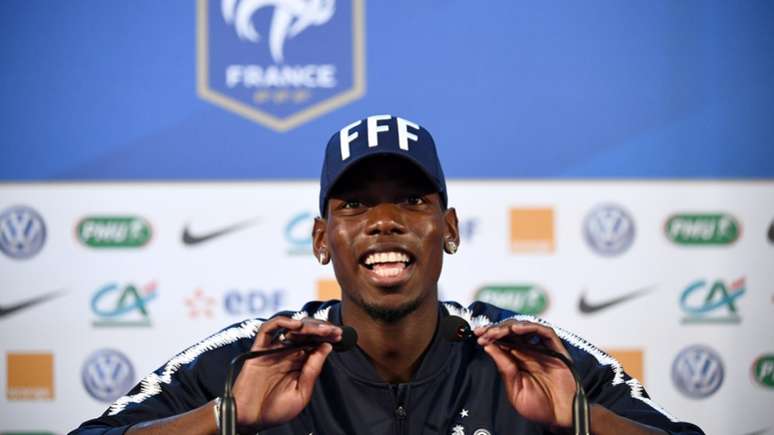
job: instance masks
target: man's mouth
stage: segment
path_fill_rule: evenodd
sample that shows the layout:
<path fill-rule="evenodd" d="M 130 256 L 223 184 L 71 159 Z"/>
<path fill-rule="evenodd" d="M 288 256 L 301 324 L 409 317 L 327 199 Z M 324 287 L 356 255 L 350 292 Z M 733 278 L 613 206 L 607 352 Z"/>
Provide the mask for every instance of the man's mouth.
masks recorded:
<path fill-rule="evenodd" d="M 360 262 L 363 268 L 369 269 L 367 275 L 374 284 L 381 287 L 392 287 L 402 285 L 409 277 L 415 261 L 413 256 L 408 252 L 399 248 L 393 248 L 385 247 L 380 250 L 376 249 L 366 253 L 362 258 Z"/>
<path fill-rule="evenodd" d="M 405 253 L 398 251 L 388 251 L 384 252 L 375 252 L 367 255 L 363 262 L 368 269 L 372 270 L 378 275 L 382 277 L 394 277 L 399 275 L 411 262 L 410 257 Z"/>

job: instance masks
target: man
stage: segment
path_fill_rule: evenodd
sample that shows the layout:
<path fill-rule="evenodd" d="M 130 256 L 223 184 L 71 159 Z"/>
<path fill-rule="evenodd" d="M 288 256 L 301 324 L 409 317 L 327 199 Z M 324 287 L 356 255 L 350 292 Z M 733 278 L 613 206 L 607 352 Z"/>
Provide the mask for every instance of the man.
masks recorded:
<path fill-rule="evenodd" d="M 617 362 L 579 337 L 548 326 L 545 322 L 477 302 L 466 309 L 455 303 L 439 303 L 437 288 L 444 253 L 455 254 L 460 241 L 455 209 L 448 207 L 445 181 L 432 137 L 424 128 L 400 118 L 383 115 L 352 123 L 329 140 L 321 178 L 320 215 L 313 227 L 313 251 L 322 265 L 331 262 L 342 291 L 342 301 L 310 302 L 298 313 L 282 313 L 266 321 L 250 320 L 231 327 L 182 352 L 116 402 L 101 417 L 83 424 L 74 434 L 216 434 L 217 397 L 221 396 L 228 362 L 242 352 L 282 347 L 286 341 L 309 342 L 312 337 L 319 344 L 247 361 L 241 369 L 234 386 L 239 432 L 269 434 L 525 434 L 565 433 L 571 426 L 575 386 L 572 374 L 559 360 L 524 349 L 510 350 L 496 340 L 518 335 L 539 336 L 545 346 L 574 360 L 590 400 L 591 427 L 594 434 L 701 434 L 697 426 L 678 422 L 652 403 L 637 381 L 628 377 Z M 438 335 L 439 320 L 451 314 L 462 316 L 476 327 L 474 339 L 453 343 Z M 341 340 L 343 324 L 354 328 L 359 336 L 357 349 L 333 354 L 331 344 Z"/>

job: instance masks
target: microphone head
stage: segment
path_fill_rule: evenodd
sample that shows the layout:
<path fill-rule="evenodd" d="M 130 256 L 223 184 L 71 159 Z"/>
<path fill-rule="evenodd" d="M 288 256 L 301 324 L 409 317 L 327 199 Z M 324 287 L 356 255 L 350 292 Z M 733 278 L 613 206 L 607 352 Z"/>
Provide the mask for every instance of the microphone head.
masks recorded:
<path fill-rule="evenodd" d="M 332 344 L 333 350 L 337 352 L 342 352 L 347 351 L 351 349 L 357 344 L 358 336 L 356 330 L 350 326 L 341 326 L 342 332 L 342 337 L 340 341 Z"/>
<path fill-rule="evenodd" d="M 461 342 L 473 336 L 470 326 L 467 321 L 460 317 L 451 315 L 441 319 L 439 327 L 439 332 L 441 336 L 452 342 Z"/>

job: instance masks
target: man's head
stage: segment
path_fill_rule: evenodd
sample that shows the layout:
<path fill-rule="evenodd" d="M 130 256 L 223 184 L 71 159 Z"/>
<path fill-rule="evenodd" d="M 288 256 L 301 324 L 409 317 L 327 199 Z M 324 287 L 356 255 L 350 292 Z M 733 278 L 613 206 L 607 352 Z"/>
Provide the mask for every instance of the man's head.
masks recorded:
<path fill-rule="evenodd" d="M 456 211 L 447 208 L 446 185 L 432 138 L 426 130 L 411 122 L 387 115 L 368 118 L 349 125 L 334 135 L 328 143 L 321 181 L 320 202 L 321 217 L 316 220 L 313 233 L 315 255 L 320 259 L 331 258 L 338 281 L 342 288 L 342 301 L 380 321 L 390 322 L 398 320 L 424 304 L 435 304 L 444 248 L 459 245 Z"/>
<path fill-rule="evenodd" d="M 414 163 L 435 187 L 442 199 L 443 207 L 447 207 L 447 197 L 445 179 L 437 154 L 433 139 L 429 132 L 415 123 L 401 118 L 388 115 L 375 115 L 348 125 L 332 135 L 327 145 L 321 176 L 319 205 L 321 217 L 327 217 L 327 201 L 331 189 L 348 170 L 363 159 L 379 155 L 395 155 Z"/>

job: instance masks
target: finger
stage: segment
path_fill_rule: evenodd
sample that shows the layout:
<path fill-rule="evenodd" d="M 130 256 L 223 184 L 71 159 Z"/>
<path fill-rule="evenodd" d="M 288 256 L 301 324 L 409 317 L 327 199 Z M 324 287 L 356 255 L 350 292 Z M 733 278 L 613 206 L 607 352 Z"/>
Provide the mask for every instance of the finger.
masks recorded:
<path fill-rule="evenodd" d="M 285 360 L 281 363 L 277 365 L 277 371 L 284 373 L 300 372 L 305 364 L 308 358 L 310 352 L 306 349 L 300 349 L 298 353 L 293 358 L 289 358 Z"/>
<path fill-rule="evenodd" d="M 512 333 L 511 332 L 507 325 L 497 325 L 489 328 L 478 337 L 477 342 L 482 346 L 486 346 Z"/>
<path fill-rule="evenodd" d="M 561 341 L 552 328 L 532 322 L 520 321 L 511 319 L 490 328 L 481 335 L 478 341 L 481 346 L 485 346 L 510 335 L 517 335 L 523 337 L 529 343 L 542 346 L 563 354 L 564 356 L 569 357 L 569 354 Z"/>
<path fill-rule="evenodd" d="M 564 368 L 563 364 L 555 358 L 544 354 L 538 351 L 533 350 L 527 347 L 515 348 L 503 346 L 494 345 L 498 347 L 505 353 L 509 355 L 512 360 L 522 372 L 538 373 L 553 368 Z"/>
<path fill-rule="evenodd" d="M 478 337 L 485 333 L 489 328 L 488 326 L 482 326 L 475 328 L 473 331 L 474 335 Z"/>
<path fill-rule="evenodd" d="M 569 358 L 570 356 L 563 343 L 552 328 L 538 324 L 525 322 L 510 325 L 510 331 L 514 334 L 522 336 L 536 335 L 540 337 L 541 344 L 546 347 L 562 354 Z"/>
<path fill-rule="evenodd" d="M 342 331 L 340 327 L 327 322 L 321 321 L 314 319 L 302 319 L 302 328 L 292 331 L 293 334 L 302 335 L 331 336 L 340 335 Z"/>
<path fill-rule="evenodd" d="M 302 369 L 299 377 L 298 386 L 304 398 L 308 399 L 311 395 L 314 384 L 318 377 L 322 369 L 325 360 L 332 350 L 332 345 L 329 343 L 323 343 L 312 351 L 309 355 Z"/>
<path fill-rule="evenodd" d="M 307 358 L 303 348 L 296 348 L 286 347 L 284 351 L 263 356 L 251 359 L 245 362 L 245 367 L 250 366 L 272 367 L 272 369 L 278 372 L 284 372 L 286 367 L 298 361 L 302 362 Z"/>
<path fill-rule="evenodd" d="M 287 335 L 288 337 L 309 335 L 310 336 L 317 336 L 332 339 L 341 337 L 342 330 L 339 326 L 326 322 L 321 321 L 314 319 L 303 319 L 301 328 L 291 331 Z"/>
<path fill-rule="evenodd" d="M 512 384 L 517 380 L 520 375 L 519 367 L 509 354 L 508 352 L 495 345 L 491 344 L 484 347 L 484 351 L 492 358 L 498 371 L 501 375 L 506 384 Z"/>
<path fill-rule="evenodd" d="M 281 316 L 278 316 L 263 323 L 258 331 L 252 348 L 253 350 L 269 348 L 272 344 L 273 333 L 282 328 L 290 330 L 299 329 L 302 327 L 302 322 L 299 320 Z"/>

